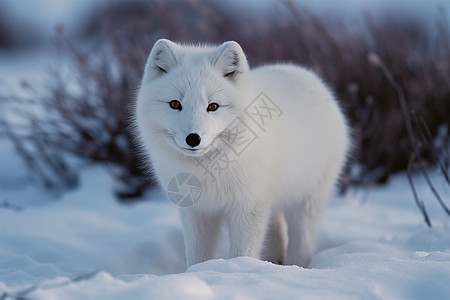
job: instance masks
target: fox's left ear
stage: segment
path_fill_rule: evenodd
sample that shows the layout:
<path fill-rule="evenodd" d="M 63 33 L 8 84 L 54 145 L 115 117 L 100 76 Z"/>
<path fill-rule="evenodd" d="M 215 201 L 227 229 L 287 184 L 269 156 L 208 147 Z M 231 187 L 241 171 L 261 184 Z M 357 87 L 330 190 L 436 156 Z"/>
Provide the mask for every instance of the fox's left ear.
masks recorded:
<path fill-rule="evenodd" d="M 223 76 L 233 81 L 236 81 L 238 76 L 243 73 L 245 73 L 249 69 L 246 57 L 242 49 L 238 43 L 233 41 L 228 41 L 219 46 L 216 50 L 214 54 L 212 62 L 215 67 L 219 69 L 220 72 L 222 72 Z"/>

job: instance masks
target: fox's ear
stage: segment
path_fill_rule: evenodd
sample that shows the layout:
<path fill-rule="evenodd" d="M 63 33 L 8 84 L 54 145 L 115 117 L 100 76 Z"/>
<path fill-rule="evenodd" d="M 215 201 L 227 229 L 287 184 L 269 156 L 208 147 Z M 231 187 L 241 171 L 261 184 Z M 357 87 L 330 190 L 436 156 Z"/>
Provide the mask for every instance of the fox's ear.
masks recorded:
<path fill-rule="evenodd" d="M 145 77 L 150 76 L 148 77 L 153 78 L 169 72 L 172 68 L 176 66 L 177 62 L 176 55 L 175 55 L 178 45 L 170 40 L 164 39 L 159 39 L 154 45 L 151 51 L 146 64 L 145 71 Z"/>
<path fill-rule="evenodd" d="M 238 76 L 248 70 L 248 65 L 247 60 L 243 51 L 238 43 L 233 41 L 228 41 L 219 46 L 216 50 L 213 57 L 213 65 L 217 68 L 222 72 L 223 76 L 233 81 L 236 81 Z"/>

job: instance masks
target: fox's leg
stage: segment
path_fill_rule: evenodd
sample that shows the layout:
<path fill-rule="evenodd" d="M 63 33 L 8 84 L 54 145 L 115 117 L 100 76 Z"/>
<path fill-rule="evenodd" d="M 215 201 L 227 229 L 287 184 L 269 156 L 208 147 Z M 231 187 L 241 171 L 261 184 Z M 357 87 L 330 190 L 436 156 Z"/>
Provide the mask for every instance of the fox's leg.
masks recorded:
<path fill-rule="evenodd" d="M 283 215 L 279 210 L 272 215 L 265 237 L 265 241 L 262 253 L 262 259 L 277 264 L 284 264 L 286 258 L 287 244 L 288 244 L 287 227 L 286 222 Z"/>
<path fill-rule="evenodd" d="M 295 202 L 291 203 L 285 207 L 285 216 L 288 228 L 288 242 L 286 264 L 290 265 L 294 264 L 303 267 L 308 267 L 313 253 L 315 241 L 315 232 L 319 216 L 326 201 L 323 195 L 317 195 L 302 202 Z"/>
<path fill-rule="evenodd" d="M 220 228 L 222 219 L 220 215 L 210 215 L 188 208 L 180 208 L 180 213 L 184 231 L 187 261 L 187 268 L 197 263 L 205 261 L 213 258 L 215 250 L 217 239 L 220 232 Z"/>
<path fill-rule="evenodd" d="M 228 220 L 230 232 L 230 258 L 241 256 L 248 256 L 256 258 L 260 258 L 264 237 L 269 219 L 267 206 L 258 203 L 249 206 L 247 202 L 245 207 L 237 207 L 234 211 L 230 212 Z"/>

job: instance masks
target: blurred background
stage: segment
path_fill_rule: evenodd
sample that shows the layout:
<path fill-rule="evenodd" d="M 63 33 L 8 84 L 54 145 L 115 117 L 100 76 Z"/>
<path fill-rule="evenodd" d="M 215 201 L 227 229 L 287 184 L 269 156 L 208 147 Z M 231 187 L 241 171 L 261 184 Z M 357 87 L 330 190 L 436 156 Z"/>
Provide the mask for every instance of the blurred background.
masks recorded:
<path fill-rule="evenodd" d="M 416 0 L 340 0 L 279 0 L 215 1 L 185 0 L 0 0 L 0 189 L 18 188 L 29 181 L 59 193 L 78 187 L 79 168 L 94 163 L 103 163 L 116 181 L 115 194 L 123 201 L 139 197 L 152 183 L 145 174 L 130 131 L 130 105 L 140 81 L 146 59 L 155 41 L 160 38 L 192 43 L 221 43 L 227 40 L 236 40 L 243 47 L 251 66 L 278 61 L 299 63 L 315 71 L 326 80 L 336 93 L 351 121 L 357 148 L 339 188 L 343 193 L 350 186 L 369 186 L 387 182 L 393 173 L 405 171 L 423 171 L 432 168 L 440 169 L 448 183 L 450 110 L 450 2 L 445 0 L 420 1 Z"/>

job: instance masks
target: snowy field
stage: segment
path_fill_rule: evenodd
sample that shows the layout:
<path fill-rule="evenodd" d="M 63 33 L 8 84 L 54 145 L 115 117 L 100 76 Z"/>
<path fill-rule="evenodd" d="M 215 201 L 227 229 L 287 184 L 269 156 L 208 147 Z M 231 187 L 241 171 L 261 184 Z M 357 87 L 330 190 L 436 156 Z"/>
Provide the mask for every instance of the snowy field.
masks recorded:
<path fill-rule="evenodd" d="M 394 177 L 388 185 L 361 192 L 351 191 L 344 197 L 334 197 L 323 216 L 318 234 L 316 253 L 309 269 L 292 266 L 280 266 L 246 257 L 213 260 L 193 266 L 185 272 L 183 236 L 177 209 L 160 191 L 153 190 L 144 197 L 148 200 L 129 205 L 120 204 L 112 194 L 113 182 L 102 166 L 86 167 L 82 172 L 80 188 L 55 199 L 35 186 L 25 184 L 26 174 L 9 144 L 0 142 L 2 165 L 13 172 L 1 172 L 0 202 L 3 206 L 0 211 L 0 299 L 217 299 L 448 299 L 450 295 L 450 220 L 432 200 L 431 193 L 419 176 L 415 177 L 421 194 L 427 202 L 434 228 L 427 228 L 414 204 L 405 174 Z M 432 177 L 446 200 L 450 204 L 450 188 L 437 173 Z M 222 243 L 219 253 L 225 251 L 227 243 Z"/>

